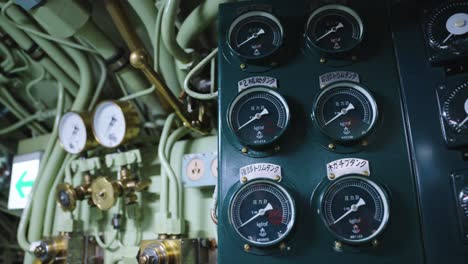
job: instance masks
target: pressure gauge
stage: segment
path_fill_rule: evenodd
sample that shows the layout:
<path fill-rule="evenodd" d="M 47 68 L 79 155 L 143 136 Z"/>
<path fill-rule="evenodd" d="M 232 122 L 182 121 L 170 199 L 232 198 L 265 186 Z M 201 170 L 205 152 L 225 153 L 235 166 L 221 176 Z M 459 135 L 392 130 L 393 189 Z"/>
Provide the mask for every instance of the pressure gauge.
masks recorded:
<path fill-rule="evenodd" d="M 243 144 L 254 147 L 260 147 L 269 145 L 276 141 L 285 131 L 289 123 L 290 117 L 289 108 L 285 100 L 281 95 L 269 88 L 258 87 L 248 89 L 241 93 L 234 99 L 229 108 L 228 115 L 228 121 L 230 129 Z"/>
<path fill-rule="evenodd" d="M 279 243 L 285 239 L 291 231 L 294 225 L 296 213 L 294 201 L 289 193 L 283 187 L 276 183 L 268 180 L 257 180 L 246 184 L 237 191 L 231 200 L 229 212 L 229 217 L 231 224 L 239 236 L 249 244 L 260 247 L 265 247 L 274 245 Z"/>
<path fill-rule="evenodd" d="M 307 23 L 306 34 L 306 38 L 308 42 L 321 51 L 327 53 L 339 53 L 348 51 L 360 44 L 363 38 L 364 28 L 362 20 L 356 12 L 346 6 L 340 5 L 326 5 L 315 10 L 311 15 Z"/>
<path fill-rule="evenodd" d="M 107 148 L 114 148 L 126 143 L 137 136 L 140 130 L 140 121 L 136 112 L 132 104 L 128 102 L 124 102 L 104 101 L 96 107 L 93 118 L 93 132 L 96 139 L 101 145 Z"/>
<path fill-rule="evenodd" d="M 346 176 L 343 178 L 339 179 L 328 187 L 321 199 L 321 203 L 320 214 L 324 223 L 330 232 L 341 241 L 352 244 L 357 244 L 369 242 L 382 233 L 388 222 L 390 213 L 388 197 L 385 191 L 378 185 L 369 179 L 359 176 Z"/>
<path fill-rule="evenodd" d="M 438 90 L 438 96 L 442 127 L 444 134 L 444 139 L 449 147 L 465 147 L 468 143 L 468 80 L 456 86 L 452 86 L 442 90 Z"/>
<path fill-rule="evenodd" d="M 378 117 L 378 108 L 375 100 L 368 90 L 356 83 L 350 82 L 338 82 L 325 87 L 319 94 L 315 100 L 313 112 L 313 119 L 316 124 L 325 135 L 337 142 L 347 143 L 356 141 L 368 135 L 375 125 Z"/>
<path fill-rule="evenodd" d="M 232 24 L 229 30 L 228 43 L 231 49 L 235 54 L 244 59 L 252 60 L 265 58 L 275 53 L 282 46 L 284 35 L 283 28 L 279 20 L 273 15 L 269 13 L 261 11 L 252 11 L 244 14 L 238 17 Z"/>
<path fill-rule="evenodd" d="M 426 24 L 426 33 L 431 47 L 438 49 L 445 50 L 449 49 L 455 52 L 463 50 L 468 51 L 468 2 L 453 2 L 445 4 L 433 12 Z"/>
<path fill-rule="evenodd" d="M 90 129 L 91 123 L 88 115 L 74 112 L 68 112 L 62 116 L 59 126 L 59 140 L 61 144 L 65 151 L 71 154 L 78 154 L 84 151 L 97 145 L 97 144 L 93 137 Z"/>

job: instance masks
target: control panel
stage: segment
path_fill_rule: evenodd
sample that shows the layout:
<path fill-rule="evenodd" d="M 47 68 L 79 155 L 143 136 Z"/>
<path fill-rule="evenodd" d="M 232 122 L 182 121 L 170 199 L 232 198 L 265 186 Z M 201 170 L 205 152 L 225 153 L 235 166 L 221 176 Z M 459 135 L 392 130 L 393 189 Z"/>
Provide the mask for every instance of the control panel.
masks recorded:
<path fill-rule="evenodd" d="M 392 25 L 393 1 L 295 1 L 293 5 L 287 1 L 273 0 L 269 1 L 247 1 L 221 5 L 219 19 L 219 126 L 218 229 L 219 247 L 218 260 L 219 264 L 240 263 L 343 263 L 425 263 L 417 191 L 402 95 L 399 60 L 395 53 Z M 456 42 L 460 37 L 455 34 L 448 41 Z"/>

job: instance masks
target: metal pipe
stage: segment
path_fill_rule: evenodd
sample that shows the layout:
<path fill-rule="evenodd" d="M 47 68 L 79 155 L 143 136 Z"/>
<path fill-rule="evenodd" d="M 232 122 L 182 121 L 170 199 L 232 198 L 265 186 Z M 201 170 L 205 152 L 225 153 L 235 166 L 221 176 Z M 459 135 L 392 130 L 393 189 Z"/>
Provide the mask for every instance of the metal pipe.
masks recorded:
<path fill-rule="evenodd" d="M 179 8 L 180 0 L 167 0 L 166 7 L 164 8 L 164 12 L 162 22 L 162 38 L 169 52 L 179 61 L 185 64 L 191 63 L 193 59 L 192 54 L 186 51 L 177 43 L 175 29 L 175 24 L 178 8 Z"/>

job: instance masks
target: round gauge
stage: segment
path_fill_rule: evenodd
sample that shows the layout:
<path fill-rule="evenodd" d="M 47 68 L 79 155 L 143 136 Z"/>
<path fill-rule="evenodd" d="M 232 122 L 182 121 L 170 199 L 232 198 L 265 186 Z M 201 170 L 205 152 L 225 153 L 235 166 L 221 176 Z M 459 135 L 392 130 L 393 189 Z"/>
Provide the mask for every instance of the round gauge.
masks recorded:
<path fill-rule="evenodd" d="M 106 101 L 99 104 L 96 108 L 93 118 L 93 132 L 96 139 L 101 145 L 107 148 L 113 148 L 117 147 L 138 135 L 139 131 L 139 120 L 131 104 L 126 102 L 120 102 Z"/>
<path fill-rule="evenodd" d="M 232 24 L 229 30 L 228 43 L 232 51 L 241 58 L 248 59 L 260 59 L 268 57 L 277 51 L 283 43 L 283 28 L 279 20 L 273 15 L 267 12 L 253 11 L 239 16 Z"/>
<path fill-rule="evenodd" d="M 459 204 L 462 211 L 463 215 L 464 218 L 468 219 L 468 187 L 466 187 L 462 189 L 459 194 Z"/>
<path fill-rule="evenodd" d="M 335 141 L 344 143 L 356 141 L 368 135 L 375 125 L 378 117 L 378 111 L 376 102 L 372 95 L 364 88 L 357 83 L 347 82 L 339 82 L 325 87 L 318 95 L 314 104 L 313 119 L 323 133 Z"/>
<path fill-rule="evenodd" d="M 452 92 L 448 93 L 448 95 L 443 103 L 442 110 L 442 114 L 445 121 L 448 126 L 456 133 L 463 133 L 468 132 L 468 82 L 467 82 L 455 88 Z"/>
<path fill-rule="evenodd" d="M 268 145 L 277 140 L 285 131 L 289 123 L 290 115 L 289 108 L 284 98 L 276 92 L 268 88 L 257 87 L 246 90 L 238 95 L 233 101 L 230 106 L 228 114 L 228 122 L 231 130 L 243 144 L 255 147 L 260 147 Z"/>
<path fill-rule="evenodd" d="M 276 183 L 266 180 L 261 180 L 249 183 L 241 187 L 233 197 L 230 205 L 229 216 L 231 224 L 239 236 L 249 244 L 260 247 L 272 246 L 284 240 L 291 231 L 295 221 L 295 205 L 293 200 L 289 193 L 282 187 Z"/>
<path fill-rule="evenodd" d="M 361 43 L 363 38 L 364 28 L 362 20 L 356 12 L 346 6 L 338 5 L 326 5 L 314 11 L 309 18 L 307 23 L 306 34 L 307 41 L 315 47 L 325 53 L 339 53 L 349 51 L 351 50 Z"/>
<path fill-rule="evenodd" d="M 467 50 L 468 42 L 468 2 L 451 2 L 444 5 L 434 11 L 430 17 L 426 24 L 426 34 L 429 40 L 429 44 L 434 48 L 444 50 L 450 49 L 451 50 Z"/>
<path fill-rule="evenodd" d="M 321 200 L 321 213 L 322 219 L 329 230 L 335 236 L 341 241 L 353 244 L 365 243 L 370 241 L 382 233 L 388 222 L 389 218 L 389 202 L 385 191 L 375 183 L 368 179 L 358 176 L 346 176 L 333 183 L 325 192 Z"/>
<path fill-rule="evenodd" d="M 58 134 L 60 142 L 65 151 L 71 154 L 78 154 L 82 152 L 90 147 L 94 146 L 95 144 L 91 135 L 88 128 L 90 122 L 84 117 L 85 116 L 75 112 L 69 112 L 64 114 L 60 121 Z"/>

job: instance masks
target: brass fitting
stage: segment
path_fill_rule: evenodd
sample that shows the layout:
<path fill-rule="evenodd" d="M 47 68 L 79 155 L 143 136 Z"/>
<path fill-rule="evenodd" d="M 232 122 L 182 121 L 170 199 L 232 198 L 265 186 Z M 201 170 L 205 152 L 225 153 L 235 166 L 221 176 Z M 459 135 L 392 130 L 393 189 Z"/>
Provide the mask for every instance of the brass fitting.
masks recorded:
<path fill-rule="evenodd" d="M 119 197 L 125 196 L 125 201 L 127 205 L 135 203 L 137 199 L 135 192 L 141 192 L 147 189 L 151 184 L 151 180 L 147 179 L 145 180 L 141 180 L 135 179 L 127 169 L 123 168 L 120 172 L 121 178 L 120 180 L 114 181 L 109 180 L 109 178 L 105 177 L 100 177 L 93 181 L 91 185 L 92 194 L 91 196 L 93 201 L 96 206 L 102 210 L 108 210 L 114 206 L 116 202 Z"/>
<path fill-rule="evenodd" d="M 87 199 L 91 194 L 91 177 L 88 173 L 84 176 L 84 180 L 83 184 L 74 188 L 71 184 L 66 183 L 60 184 L 57 187 L 56 194 L 56 198 L 57 202 L 61 208 L 65 211 L 73 211 L 76 207 L 77 201 L 81 201 Z"/>
<path fill-rule="evenodd" d="M 39 243 L 36 247 L 33 252 L 35 257 L 43 263 L 53 262 L 56 263 L 56 259 L 60 258 L 61 260 L 67 254 L 68 244 L 68 240 L 66 236 L 57 236 L 59 237 L 48 238 L 41 241 Z"/>
<path fill-rule="evenodd" d="M 144 248 L 140 253 L 138 257 L 138 264 L 177 264 L 181 263 L 181 240 L 163 240 L 161 241 L 155 241 Z"/>

